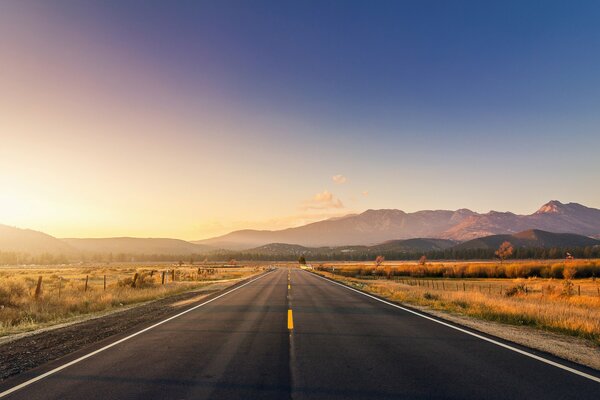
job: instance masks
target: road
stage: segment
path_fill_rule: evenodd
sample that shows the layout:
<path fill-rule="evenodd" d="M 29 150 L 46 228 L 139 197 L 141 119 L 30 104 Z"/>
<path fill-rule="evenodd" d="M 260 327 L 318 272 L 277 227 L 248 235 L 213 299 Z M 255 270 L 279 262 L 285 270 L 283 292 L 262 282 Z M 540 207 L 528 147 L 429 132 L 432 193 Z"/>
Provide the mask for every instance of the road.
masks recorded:
<path fill-rule="evenodd" d="M 305 271 L 280 268 L 180 315 L 131 337 L 119 337 L 1 383 L 0 392 L 25 382 L 25 386 L 5 396 L 10 399 L 290 399 L 394 399 L 405 398 L 508 399 L 533 398 L 556 399 L 597 399 L 600 395 L 600 383 L 363 295 Z M 598 373 L 560 360 L 550 359 L 593 375 Z M 90 356 L 91 350 L 101 350 Z"/>

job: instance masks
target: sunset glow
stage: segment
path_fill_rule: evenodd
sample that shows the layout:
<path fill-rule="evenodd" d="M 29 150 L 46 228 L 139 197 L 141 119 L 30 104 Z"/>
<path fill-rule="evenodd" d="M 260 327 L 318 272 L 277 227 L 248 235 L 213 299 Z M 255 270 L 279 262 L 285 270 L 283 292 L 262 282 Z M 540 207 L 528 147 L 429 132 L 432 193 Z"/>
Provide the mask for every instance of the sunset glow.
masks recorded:
<path fill-rule="evenodd" d="M 598 48 L 597 7 L 565 8 L 577 18 L 562 21 L 564 9 L 548 7 L 544 21 L 527 18 L 533 10 L 517 2 L 499 6 L 491 13 L 472 6 L 467 23 L 458 28 L 458 11 L 448 5 L 435 12 L 419 6 L 389 3 L 375 11 L 366 3 L 336 9 L 330 3 L 310 8 L 301 2 L 271 5 L 242 2 L 187 2 L 164 13 L 160 2 L 77 3 L 7 1 L 0 6 L 0 223 L 40 230 L 58 237 L 140 236 L 200 239 L 242 228 L 270 229 L 284 228 L 373 208 L 395 208 L 404 210 L 468 208 L 484 212 L 491 209 L 530 213 L 550 198 L 600 207 L 599 165 L 600 87 L 598 52 L 585 50 Z M 503 14 L 523 15 L 509 33 L 504 28 Z M 424 47 L 443 35 L 444 43 Z"/>

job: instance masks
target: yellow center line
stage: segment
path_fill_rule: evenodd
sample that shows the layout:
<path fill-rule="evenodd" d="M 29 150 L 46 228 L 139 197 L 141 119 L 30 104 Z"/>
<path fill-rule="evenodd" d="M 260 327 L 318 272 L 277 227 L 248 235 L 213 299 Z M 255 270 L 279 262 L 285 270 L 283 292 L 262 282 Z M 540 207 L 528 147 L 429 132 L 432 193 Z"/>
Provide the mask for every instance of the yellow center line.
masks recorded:
<path fill-rule="evenodd" d="M 288 309 L 288 329 L 291 330 L 294 328 L 293 321 L 292 309 Z"/>

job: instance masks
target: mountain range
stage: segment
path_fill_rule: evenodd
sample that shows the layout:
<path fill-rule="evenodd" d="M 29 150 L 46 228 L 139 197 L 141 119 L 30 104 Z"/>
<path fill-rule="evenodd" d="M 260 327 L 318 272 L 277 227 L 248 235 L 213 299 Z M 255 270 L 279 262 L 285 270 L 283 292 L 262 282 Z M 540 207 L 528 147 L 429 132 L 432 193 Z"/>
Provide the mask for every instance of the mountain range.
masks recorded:
<path fill-rule="evenodd" d="M 497 248 L 502 241 L 508 240 L 516 246 L 543 247 L 566 247 L 593 246 L 598 244 L 592 237 L 600 237 L 600 210 L 575 203 L 564 204 L 557 201 L 551 201 L 532 214 L 528 215 L 491 211 L 483 215 L 466 209 L 453 211 L 441 210 L 408 213 L 394 209 L 368 210 L 362 213 L 321 221 L 295 228 L 271 231 L 245 230 L 237 231 L 215 238 L 191 242 L 166 238 L 74 238 L 60 239 L 37 231 L 0 225 L 0 252 L 20 252 L 34 255 L 46 253 L 67 255 L 121 253 L 150 255 L 154 254 L 185 255 L 233 251 L 257 254 L 304 254 L 308 252 L 320 254 L 335 252 L 410 252 L 444 250 L 453 247 L 458 249 L 481 248 Z"/>
<path fill-rule="evenodd" d="M 298 227 L 281 230 L 241 230 L 210 239 L 195 241 L 193 243 L 233 250 L 244 250 L 272 243 L 287 243 L 310 247 L 356 245 L 374 245 L 385 241 L 424 237 L 464 241 L 486 236 L 500 234 L 512 234 L 530 229 L 536 229 L 552 232 L 571 233 L 595 237 L 600 236 L 600 210 L 575 203 L 564 204 L 554 200 L 545 204 L 534 213 L 529 215 L 520 215 L 509 212 L 492 211 L 482 214 L 467 209 L 451 210 L 428 210 L 409 213 L 394 209 L 368 210 L 362 213 L 317 222 Z"/>

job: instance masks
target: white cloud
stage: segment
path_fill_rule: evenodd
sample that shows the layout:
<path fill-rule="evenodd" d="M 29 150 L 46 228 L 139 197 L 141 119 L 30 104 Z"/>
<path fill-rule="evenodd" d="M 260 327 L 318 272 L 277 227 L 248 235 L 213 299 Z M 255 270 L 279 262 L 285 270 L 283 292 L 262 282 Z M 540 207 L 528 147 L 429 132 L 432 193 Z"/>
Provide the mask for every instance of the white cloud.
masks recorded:
<path fill-rule="evenodd" d="M 339 185 L 343 184 L 347 182 L 347 178 L 344 176 L 340 174 L 339 174 L 332 176 L 332 179 L 334 183 Z"/>
<path fill-rule="evenodd" d="M 302 204 L 301 209 L 306 210 L 312 209 L 315 210 L 338 209 L 344 208 L 344 206 L 340 199 L 335 197 L 331 192 L 325 190 L 325 191 L 315 194 L 311 199 L 306 201 Z"/>

